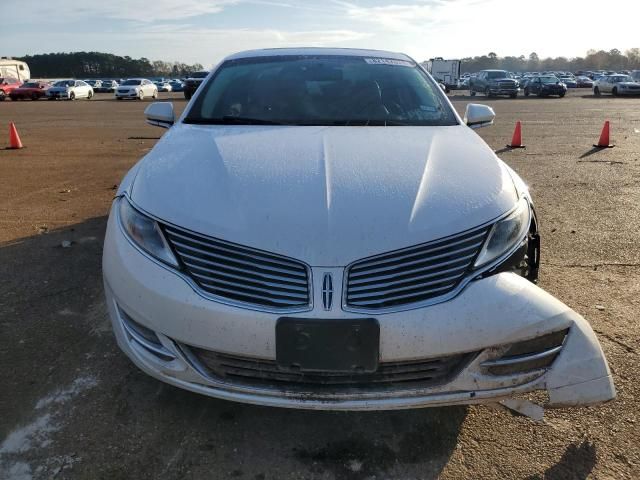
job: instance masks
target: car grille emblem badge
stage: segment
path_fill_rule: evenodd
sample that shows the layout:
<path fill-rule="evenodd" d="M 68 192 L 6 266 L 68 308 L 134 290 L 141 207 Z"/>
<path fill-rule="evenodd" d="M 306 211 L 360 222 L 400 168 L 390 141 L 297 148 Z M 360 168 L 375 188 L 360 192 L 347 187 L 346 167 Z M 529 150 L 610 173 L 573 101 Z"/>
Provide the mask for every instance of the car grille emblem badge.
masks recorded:
<path fill-rule="evenodd" d="M 332 273 L 325 273 L 324 275 L 322 287 L 322 299 L 324 310 L 328 311 L 332 309 L 333 295 L 333 288 Z"/>

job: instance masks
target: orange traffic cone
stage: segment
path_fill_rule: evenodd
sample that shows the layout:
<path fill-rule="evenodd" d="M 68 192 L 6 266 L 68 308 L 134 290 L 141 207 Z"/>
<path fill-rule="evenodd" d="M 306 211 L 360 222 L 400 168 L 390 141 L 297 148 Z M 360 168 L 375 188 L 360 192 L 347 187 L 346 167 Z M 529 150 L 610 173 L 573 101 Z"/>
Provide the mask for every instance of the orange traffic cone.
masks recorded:
<path fill-rule="evenodd" d="M 14 123 L 10 123 L 10 144 L 9 149 L 20 149 L 24 148 L 19 136 L 16 128 Z"/>
<path fill-rule="evenodd" d="M 594 144 L 594 147 L 599 148 L 612 148 L 615 146 L 610 143 L 610 123 L 607 119 L 605 122 L 599 139 L 598 144 Z"/>
<path fill-rule="evenodd" d="M 522 143 L 521 121 L 517 121 L 516 124 L 512 138 L 511 143 L 512 144 L 507 145 L 507 147 L 512 148 L 527 148 Z"/>

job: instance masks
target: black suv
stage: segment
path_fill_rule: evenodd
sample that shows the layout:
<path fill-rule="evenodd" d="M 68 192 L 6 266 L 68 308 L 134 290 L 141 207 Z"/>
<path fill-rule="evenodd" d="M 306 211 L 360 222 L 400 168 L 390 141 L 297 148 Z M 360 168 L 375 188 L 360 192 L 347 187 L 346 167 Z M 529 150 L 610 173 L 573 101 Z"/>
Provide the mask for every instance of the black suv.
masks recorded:
<path fill-rule="evenodd" d="M 469 86 L 471 96 L 475 96 L 476 93 L 483 93 L 489 97 L 501 95 L 509 96 L 516 99 L 519 91 L 519 84 L 517 80 L 513 79 L 509 72 L 502 70 L 483 70 L 474 78 L 470 79 Z"/>
<path fill-rule="evenodd" d="M 204 79 L 208 76 L 209 72 L 207 71 L 198 71 L 200 72 L 195 72 L 189 75 L 184 84 L 184 95 L 187 100 L 191 99 L 191 98 Z"/>

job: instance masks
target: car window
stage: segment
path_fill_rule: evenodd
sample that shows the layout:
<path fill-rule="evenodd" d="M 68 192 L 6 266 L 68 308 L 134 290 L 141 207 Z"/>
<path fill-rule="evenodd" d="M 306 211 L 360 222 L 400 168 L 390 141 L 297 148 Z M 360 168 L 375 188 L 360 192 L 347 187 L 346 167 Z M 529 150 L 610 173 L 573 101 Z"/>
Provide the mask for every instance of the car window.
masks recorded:
<path fill-rule="evenodd" d="M 258 122 L 297 125 L 455 125 L 457 121 L 453 112 L 442 96 L 438 87 L 419 66 L 410 61 L 381 58 L 370 58 L 350 56 L 303 56 L 250 57 L 225 62 L 202 88 L 201 92 L 186 118 L 186 123 L 236 123 L 243 123 L 242 118 L 248 118 Z"/>
<path fill-rule="evenodd" d="M 510 74 L 508 72 L 504 71 L 493 71 L 491 72 L 487 72 L 487 77 L 490 79 L 496 79 L 511 78 Z"/>
<path fill-rule="evenodd" d="M 127 80 L 120 85 L 124 86 L 129 86 L 140 85 L 142 81 L 133 79 L 134 80 Z"/>

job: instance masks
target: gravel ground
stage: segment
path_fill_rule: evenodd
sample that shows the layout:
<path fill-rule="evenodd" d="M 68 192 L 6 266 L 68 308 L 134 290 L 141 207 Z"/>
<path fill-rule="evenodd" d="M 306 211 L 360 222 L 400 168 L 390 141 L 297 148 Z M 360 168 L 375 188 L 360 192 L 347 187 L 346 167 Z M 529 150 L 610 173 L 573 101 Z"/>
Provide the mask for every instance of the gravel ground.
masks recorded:
<path fill-rule="evenodd" d="M 489 406 L 438 408 L 400 412 L 348 413 L 292 411 L 235 404 L 199 396 L 160 383 L 139 372 L 119 351 L 109 328 L 102 292 L 100 265 L 106 215 L 116 187 L 126 170 L 151 147 L 163 131 L 145 125 L 141 114 L 147 102 L 115 102 L 104 94 L 89 102 L 5 102 L 0 105 L 0 124 L 15 121 L 26 149 L 0 153 L 0 478 L 139 479 L 398 479 L 457 478 L 572 479 L 640 478 L 639 350 L 640 254 L 637 237 L 640 227 L 640 98 L 593 98 L 588 91 L 572 91 L 565 99 L 473 99 L 493 106 L 498 115 L 495 126 L 477 131 L 531 186 L 541 223 L 543 258 L 540 285 L 585 316 L 596 330 L 614 373 L 619 399 L 602 407 L 547 411 L 543 424 Z M 605 119 L 611 120 L 615 148 L 598 152 L 592 149 Z M 522 120 L 526 150 L 505 150 L 516 120 Z M 461 112 L 471 98 L 457 93 L 451 99 Z M 167 94 L 181 111 L 185 104 L 179 96 Z"/>

